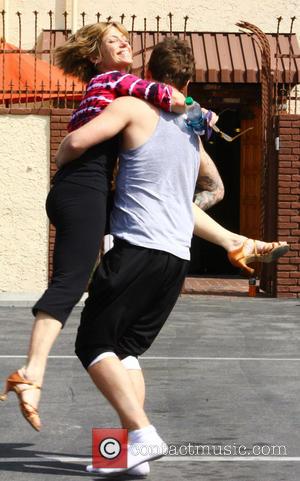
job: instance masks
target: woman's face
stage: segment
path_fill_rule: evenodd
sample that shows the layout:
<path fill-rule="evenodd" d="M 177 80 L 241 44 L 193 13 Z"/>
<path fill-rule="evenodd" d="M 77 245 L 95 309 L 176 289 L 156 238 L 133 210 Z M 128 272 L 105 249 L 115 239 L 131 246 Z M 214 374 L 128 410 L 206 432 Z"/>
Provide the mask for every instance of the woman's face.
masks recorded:
<path fill-rule="evenodd" d="M 132 50 L 128 40 L 124 34 L 119 31 L 116 27 L 112 26 L 103 36 L 100 48 L 100 54 L 98 66 L 101 71 L 107 71 L 113 69 L 123 70 L 131 66 L 132 62 Z"/>

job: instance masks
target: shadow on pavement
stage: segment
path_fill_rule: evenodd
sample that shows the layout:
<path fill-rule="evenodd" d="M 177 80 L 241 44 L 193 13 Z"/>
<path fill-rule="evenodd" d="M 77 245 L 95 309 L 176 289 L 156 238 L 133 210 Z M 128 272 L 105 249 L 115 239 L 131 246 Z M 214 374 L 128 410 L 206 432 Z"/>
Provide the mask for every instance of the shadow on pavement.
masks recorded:
<path fill-rule="evenodd" d="M 79 458 L 77 454 L 71 454 L 32 450 L 26 449 L 35 445 L 28 443 L 0 443 L 0 455 L 2 459 L 7 458 L 5 461 L 0 461 L 0 471 L 15 472 L 54 475 L 78 477 L 88 477 L 89 479 L 94 478 L 92 474 L 85 471 L 85 463 L 81 464 L 72 462 L 62 462 L 54 460 L 44 460 L 42 456 L 67 456 Z M 126 481 L 144 479 L 143 477 L 131 476 L 128 474 L 124 474 L 118 476 L 101 477 L 97 475 L 94 479 L 97 480 L 102 479 L 119 480 Z M 9 458 L 13 458 L 10 462 Z M 18 462 L 17 458 L 21 458 Z M 25 461 L 27 457 L 29 461 Z"/>

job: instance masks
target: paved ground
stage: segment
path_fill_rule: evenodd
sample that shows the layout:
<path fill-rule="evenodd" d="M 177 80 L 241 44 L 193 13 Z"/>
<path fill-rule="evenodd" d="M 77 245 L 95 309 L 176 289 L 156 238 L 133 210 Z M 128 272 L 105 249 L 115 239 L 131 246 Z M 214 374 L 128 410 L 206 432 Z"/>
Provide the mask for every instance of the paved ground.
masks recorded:
<path fill-rule="evenodd" d="M 188 446 L 188 442 L 200 445 L 200 456 L 168 456 L 152 463 L 149 481 L 186 481 L 192 478 L 198 481 L 300 481 L 300 406 L 299 399 L 300 331 L 299 314 L 300 300 L 281 300 L 254 298 L 218 298 L 182 296 L 169 320 L 152 348 L 142 360 L 148 389 L 147 412 L 168 444 Z M 84 467 L 91 456 L 91 427 L 118 427 L 117 419 L 104 399 L 98 394 L 73 354 L 73 342 L 80 310 L 76 308 L 73 315 L 53 351 L 49 361 L 41 408 L 43 430 L 38 434 L 25 422 L 18 411 L 16 398 L 12 393 L 6 403 L 0 404 L 0 481 L 69 481 L 100 478 L 85 473 Z M 29 308 L 20 307 L 0 307 L 1 332 L 0 337 L 0 380 L 22 363 L 26 351 L 31 322 Z M 202 456 L 201 446 L 207 448 Z M 240 448 L 240 456 L 234 455 Z"/>
<path fill-rule="evenodd" d="M 191 294 L 221 296 L 248 297 L 249 280 L 238 276 L 200 276 L 198 277 L 187 277 L 184 283 L 183 292 L 186 294 Z M 267 297 L 261 290 L 256 296 L 263 297 Z"/>

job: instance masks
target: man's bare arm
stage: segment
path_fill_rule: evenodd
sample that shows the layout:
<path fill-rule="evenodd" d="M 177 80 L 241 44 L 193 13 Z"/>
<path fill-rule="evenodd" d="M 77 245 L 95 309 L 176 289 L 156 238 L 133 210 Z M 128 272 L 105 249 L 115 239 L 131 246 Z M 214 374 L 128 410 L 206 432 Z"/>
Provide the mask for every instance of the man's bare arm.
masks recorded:
<path fill-rule="evenodd" d="M 200 168 L 195 191 L 194 203 L 203 210 L 207 210 L 208 209 L 223 199 L 224 195 L 224 186 L 222 180 L 216 167 L 213 161 L 204 148 L 200 139 L 200 153 L 201 157 Z"/>
<path fill-rule="evenodd" d="M 124 129 L 129 123 L 131 119 L 130 109 L 128 107 L 127 98 L 118 98 L 111 104 L 99 115 L 92 120 L 76 130 L 67 135 L 60 144 L 56 157 L 56 163 L 59 168 L 83 154 L 87 149 L 95 145 L 113 137 Z"/>

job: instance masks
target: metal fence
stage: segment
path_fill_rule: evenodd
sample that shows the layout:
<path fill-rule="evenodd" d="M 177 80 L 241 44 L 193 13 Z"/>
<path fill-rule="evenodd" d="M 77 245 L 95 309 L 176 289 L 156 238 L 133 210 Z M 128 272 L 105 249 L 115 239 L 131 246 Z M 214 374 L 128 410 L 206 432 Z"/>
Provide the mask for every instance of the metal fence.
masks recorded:
<path fill-rule="evenodd" d="M 0 107 L 28 107 L 37 108 L 45 106 L 67 108 L 73 108 L 82 95 L 85 86 L 75 78 L 64 76 L 60 70 L 55 66 L 54 49 L 65 41 L 71 33 L 69 22 L 70 15 L 67 11 L 63 12 L 64 27 L 60 30 L 53 29 L 54 12 L 50 10 L 47 14 L 48 20 L 46 28 L 39 32 L 38 27 L 40 15 L 38 11 L 32 12 L 32 49 L 23 49 L 23 24 L 21 12 L 16 12 L 18 35 L 17 45 L 12 45 L 6 40 L 7 32 L 6 12 L 1 10 L 2 35 L 0 46 Z M 300 112 L 299 87 L 292 84 L 291 66 L 300 61 L 298 55 L 294 55 L 291 42 L 295 17 L 291 19 L 290 33 L 288 43 L 287 53 L 281 53 L 279 40 L 281 17 L 278 17 L 277 22 L 276 63 L 275 70 L 271 71 L 270 63 L 268 41 L 262 40 L 262 32 L 256 27 L 246 22 L 239 23 L 244 32 L 250 28 L 251 35 L 259 45 L 262 55 L 262 101 L 265 106 L 264 110 L 271 109 L 273 115 L 284 112 L 296 114 Z M 146 39 L 149 32 L 146 17 L 143 20 L 144 30 L 138 32 L 141 37 L 141 50 L 135 51 L 135 55 L 141 57 L 141 67 L 139 71 L 142 76 L 146 66 L 146 57 L 150 47 L 146 43 Z M 154 44 L 161 39 L 162 33 L 165 35 L 180 34 L 173 31 L 173 15 L 170 11 L 168 18 L 169 27 L 167 32 L 161 32 L 161 18 L 158 14 L 155 18 L 156 28 L 152 35 Z M 132 43 L 134 42 L 136 15 L 131 15 L 129 21 L 130 25 L 128 29 Z M 188 16 L 183 16 L 180 36 L 185 37 L 188 31 Z M 280 82 L 279 68 L 283 62 L 286 74 L 284 83 Z M 94 20 L 98 22 L 103 20 L 101 13 L 96 11 Z M 86 13 L 81 11 L 81 25 L 85 25 Z M 121 14 L 119 20 L 123 25 L 126 14 Z M 113 18 L 107 16 L 104 20 L 108 21 Z"/>
<path fill-rule="evenodd" d="M 277 40 L 276 46 L 277 46 L 275 55 L 276 61 L 276 65 L 274 73 L 274 91 L 273 95 L 274 101 L 274 113 L 277 114 L 281 113 L 300 114 L 299 85 L 292 86 L 292 76 L 291 72 L 292 62 L 294 60 L 300 64 L 300 55 L 296 55 L 292 53 L 291 38 L 293 33 L 293 29 L 296 18 L 295 16 L 291 17 L 291 21 L 289 34 L 288 53 L 283 55 L 279 50 L 279 43 Z M 288 78 L 286 83 L 280 84 L 278 80 L 279 62 L 285 62 L 287 65 L 287 72 Z M 277 39 L 280 32 L 280 25 L 282 21 L 282 17 L 277 17 Z"/>
<path fill-rule="evenodd" d="M 71 15 L 67 12 L 63 12 L 64 22 L 64 28 L 60 30 L 53 29 L 53 20 L 54 12 L 50 10 L 47 14 L 49 20 L 47 28 L 38 33 L 38 22 L 39 12 L 34 10 L 32 19 L 33 31 L 33 47 L 29 49 L 22 48 L 22 39 L 23 25 L 21 12 L 16 12 L 18 27 L 18 40 L 17 45 L 10 44 L 6 39 L 6 13 L 3 9 L 1 13 L 2 25 L 2 37 L 0 41 L 0 108 L 15 107 L 49 107 L 74 108 L 75 104 L 82 96 L 85 86 L 78 79 L 66 76 L 55 66 L 54 52 L 55 48 L 63 43 L 71 33 L 68 20 Z M 135 24 L 136 16 L 132 14 L 131 19 L 130 37 L 132 41 L 135 30 Z M 143 71 L 145 66 L 145 59 L 147 48 L 143 41 L 144 48 L 139 52 L 134 53 L 143 56 Z M 173 14 L 169 12 L 169 35 L 173 30 Z M 160 18 L 158 14 L 156 22 L 157 41 L 160 34 Z M 188 16 L 184 16 L 183 21 L 183 35 L 186 36 Z M 97 11 L 95 18 L 97 22 L 102 21 L 101 14 Z M 85 23 L 86 13 L 81 12 L 82 27 Z M 144 33 L 147 34 L 147 19 L 144 18 Z M 125 14 L 121 14 L 120 23 L 124 23 Z M 108 16 L 104 21 L 109 21 L 113 18 Z"/>

